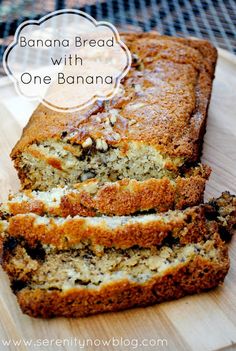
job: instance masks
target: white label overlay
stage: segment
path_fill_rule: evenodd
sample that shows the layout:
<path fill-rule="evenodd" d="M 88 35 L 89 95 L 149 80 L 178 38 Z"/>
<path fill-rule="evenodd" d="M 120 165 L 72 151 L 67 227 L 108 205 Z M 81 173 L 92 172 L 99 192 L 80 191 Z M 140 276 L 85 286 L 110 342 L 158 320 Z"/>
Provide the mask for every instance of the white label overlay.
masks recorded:
<path fill-rule="evenodd" d="M 131 56 L 129 50 L 120 39 L 118 32 L 114 26 L 107 22 L 98 22 L 90 16 L 81 11 L 72 9 L 56 11 L 44 17 L 38 21 L 33 20 L 22 23 L 17 30 L 13 41 L 6 50 L 4 54 L 3 63 L 5 70 L 14 82 L 17 92 L 28 99 L 40 101 L 48 107 L 59 112 L 70 112 L 82 109 L 98 100 L 110 99 L 117 93 L 121 79 L 128 73 L 131 63 Z"/>

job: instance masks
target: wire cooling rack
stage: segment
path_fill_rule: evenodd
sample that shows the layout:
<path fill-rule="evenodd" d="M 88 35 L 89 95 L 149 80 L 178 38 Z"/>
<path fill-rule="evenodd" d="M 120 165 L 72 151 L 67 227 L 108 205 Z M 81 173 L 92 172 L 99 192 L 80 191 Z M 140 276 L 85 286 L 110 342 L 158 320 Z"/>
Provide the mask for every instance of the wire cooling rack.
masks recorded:
<path fill-rule="evenodd" d="M 25 0 L 0 0 L 0 59 L 2 62 L 2 56 L 5 49 L 12 39 L 17 27 L 24 21 L 30 19 L 37 19 L 54 10 L 69 8 L 79 9 L 89 14 L 98 20 L 106 20 L 111 22 L 122 30 L 140 30 L 145 31 L 156 30 L 162 34 L 187 37 L 191 36 L 208 39 L 216 46 L 223 48 L 236 54 L 236 0 L 96 0 L 49 0 L 45 1 Z M 4 74 L 1 66 L 0 68 L 0 74 Z"/>

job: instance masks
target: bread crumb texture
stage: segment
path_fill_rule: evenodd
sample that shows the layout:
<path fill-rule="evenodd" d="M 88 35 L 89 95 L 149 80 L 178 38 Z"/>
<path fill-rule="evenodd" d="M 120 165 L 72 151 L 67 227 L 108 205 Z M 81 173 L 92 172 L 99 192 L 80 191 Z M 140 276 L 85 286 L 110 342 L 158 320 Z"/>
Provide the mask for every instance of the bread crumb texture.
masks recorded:
<path fill-rule="evenodd" d="M 102 256 L 95 255 L 88 244 L 81 244 L 79 248 L 59 251 L 47 246 L 42 247 L 36 251 L 27 245 L 19 241 L 11 244 L 10 250 L 5 247 L 3 258 L 3 267 L 8 274 L 22 310 L 29 315 L 37 317 L 48 317 L 59 316 L 76 317 L 106 311 L 112 311 L 155 303 L 210 289 L 223 281 L 229 267 L 227 248 L 217 234 L 213 234 L 209 239 L 195 244 L 177 245 L 166 244 L 160 248 L 154 247 L 147 249 L 136 247 L 124 250 L 111 248 L 104 248 Z"/>

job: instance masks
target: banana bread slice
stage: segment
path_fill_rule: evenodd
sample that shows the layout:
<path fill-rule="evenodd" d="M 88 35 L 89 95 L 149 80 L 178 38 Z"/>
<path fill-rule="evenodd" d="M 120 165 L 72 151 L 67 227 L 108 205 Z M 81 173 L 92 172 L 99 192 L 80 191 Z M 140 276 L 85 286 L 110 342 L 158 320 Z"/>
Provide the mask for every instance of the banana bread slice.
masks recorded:
<path fill-rule="evenodd" d="M 199 166 L 175 180 L 171 180 L 165 177 L 161 179 L 152 178 L 144 181 L 137 181 L 133 179 L 126 179 L 115 182 L 102 183 L 95 179 L 89 180 L 70 187 L 54 188 L 48 191 L 33 191 L 27 190 L 10 196 L 9 201 L 4 203 L 0 204 L 0 216 L 7 218 L 13 215 L 27 213 L 35 213 L 42 216 L 44 215 L 64 217 L 77 215 L 84 216 L 95 216 L 103 214 L 108 215 L 128 215 L 152 210 L 156 212 L 164 212 L 170 209 L 184 209 L 184 208 L 197 205 L 203 201 L 203 195 L 206 181 L 209 177 L 210 171 L 209 167 L 205 166 L 203 167 Z"/>
<path fill-rule="evenodd" d="M 217 54 L 211 44 L 205 41 L 184 39 L 162 36 L 156 33 L 124 34 L 122 39 L 126 42 L 133 56 L 133 64 L 127 76 L 123 79 L 119 93 L 111 100 L 97 102 L 85 109 L 74 113 L 58 113 L 41 105 L 36 109 L 11 155 L 20 178 L 23 188 L 45 190 L 57 186 L 71 185 L 92 178 L 97 178 L 100 182 L 116 181 L 126 178 L 142 181 L 152 178 L 161 178 L 165 176 L 172 180 L 175 179 L 191 166 L 199 162 L 211 91 Z"/>
<path fill-rule="evenodd" d="M 209 225 L 218 225 L 217 231 L 224 236 L 227 232 L 230 235 L 236 222 L 236 198 L 228 193 L 223 193 L 221 197 L 212 201 L 212 205 L 206 204 L 194 207 L 188 208 L 182 211 L 179 210 L 169 211 L 165 213 L 133 216 L 119 216 L 83 217 L 79 216 L 63 218 L 57 217 L 40 216 L 32 213 L 14 215 L 5 220 L 0 221 L 0 232 L 2 232 L 2 240 L 8 236 L 14 238 L 23 238 L 29 242 L 31 246 L 36 246 L 38 241 L 45 245 L 51 245 L 61 250 L 67 249 L 79 245 L 84 242 L 88 242 L 97 254 L 102 254 L 102 247 L 121 249 L 131 248 L 136 245 L 146 248 L 150 248 L 154 245 L 159 246 L 163 244 L 166 240 L 182 244 L 199 242 L 208 236 L 209 229 Z"/>
<path fill-rule="evenodd" d="M 82 244 L 76 248 L 69 248 L 65 250 L 58 250 L 49 246 L 38 243 L 37 247 L 32 247 L 22 238 L 9 238 L 4 242 L 3 259 L 2 266 L 9 276 L 12 288 L 17 297 L 18 301 L 23 312 L 31 316 L 45 318 L 58 316 L 73 317 L 86 316 L 95 313 L 120 310 L 133 307 L 150 305 L 211 289 L 222 283 L 229 268 L 229 262 L 227 246 L 221 240 L 218 234 L 209 228 L 208 238 L 196 243 L 182 244 L 165 243 L 160 248 L 154 247 L 148 249 L 137 247 L 125 249 L 104 248 L 102 256 L 96 256 L 88 245 Z"/>

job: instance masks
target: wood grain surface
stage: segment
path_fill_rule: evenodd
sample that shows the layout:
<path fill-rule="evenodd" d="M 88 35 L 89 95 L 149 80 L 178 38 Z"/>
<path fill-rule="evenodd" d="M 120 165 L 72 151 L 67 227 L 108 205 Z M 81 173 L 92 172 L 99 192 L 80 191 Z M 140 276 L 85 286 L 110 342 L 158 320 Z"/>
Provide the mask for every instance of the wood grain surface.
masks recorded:
<path fill-rule="evenodd" d="M 210 292 L 146 308 L 140 308 L 117 313 L 110 313 L 82 319 L 64 319 L 42 320 L 33 319 L 22 314 L 10 289 L 8 280 L 4 272 L 0 270 L 0 351 L 9 350 L 89 350 L 169 350 L 173 351 L 192 350 L 196 351 L 231 350 L 236 349 L 236 236 L 230 245 L 231 268 L 224 285 Z M 219 195 L 224 189 L 236 194 L 236 61 L 235 57 L 220 49 L 209 114 L 207 130 L 204 143 L 203 160 L 211 166 L 213 171 L 206 192 L 206 198 Z M 11 83 L 6 79 L 0 80 L 0 192 L 1 200 L 6 198 L 9 190 L 15 191 L 19 188 L 19 183 L 9 157 L 10 150 L 20 136 L 22 129 L 28 118 L 34 106 L 22 98 L 17 96 Z M 9 342 L 9 346 L 4 346 L 3 342 Z M 19 342 L 19 346 L 14 346 L 14 342 Z"/>

